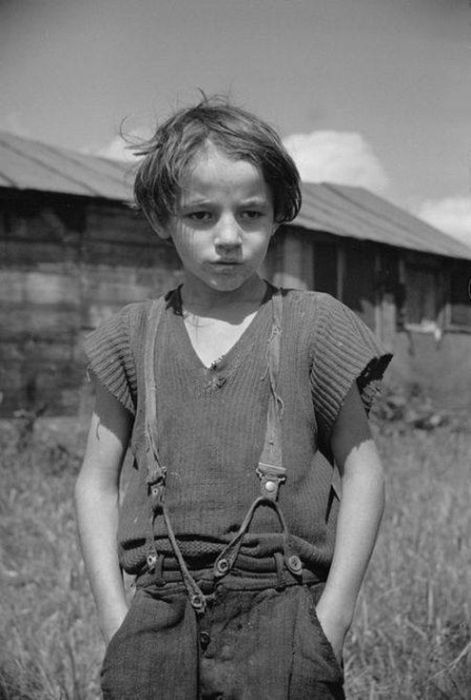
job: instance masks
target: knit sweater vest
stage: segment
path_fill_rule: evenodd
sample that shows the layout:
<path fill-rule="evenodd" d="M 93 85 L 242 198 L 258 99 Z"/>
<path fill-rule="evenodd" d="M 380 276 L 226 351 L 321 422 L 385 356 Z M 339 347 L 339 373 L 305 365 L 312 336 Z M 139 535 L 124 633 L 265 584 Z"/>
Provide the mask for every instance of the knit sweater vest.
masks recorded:
<path fill-rule="evenodd" d="M 272 320 L 270 292 L 252 322 L 228 353 L 207 369 L 193 349 L 181 315 L 175 309 L 171 292 L 157 331 L 155 358 L 157 425 L 160 461 L 167 467 L 166 502 L 181 551 L 190 565 L 198 567 L 211 560 L 236 533 L 250 505 L 259 494 L 259 483 L 255 470 L 263 447 L 269 392 L 267 350 Z M 338 497 L 332 465 L 328 458 L 331 430 L 349 388 L 356 381 L 367 412 L 377 391 L 379 381 L 390 359 L 368 328 L 348 308 L 325 293 L 284 291 L 280 370 L 278 390 L 283 402 L 282 425 L 283 466 L 287 469 L 287 480 L 280 489 L 279 503 L 289 528 L 291 545 L 308 567 L 324 580 L 332 560 Z M 135 416 L 131 447 L 135 451 L 144 434 L 144 335 L 149 301 L 127 305 L 85 340 L 90 371 Z M 138 573 L 145 564 L 145 540 L 149 530 L 149 505 L 144 470 L 136 468 L 131 476 L 120 510 L 118 535 L 120 563 L 128 573 Z M 244 556 L 263 558 L 282 550 L 278 521 L 271 508 L 258 509 L 240 550 Z M 153 523 L 158 552 L 172 553 L 162 516 Z"/>

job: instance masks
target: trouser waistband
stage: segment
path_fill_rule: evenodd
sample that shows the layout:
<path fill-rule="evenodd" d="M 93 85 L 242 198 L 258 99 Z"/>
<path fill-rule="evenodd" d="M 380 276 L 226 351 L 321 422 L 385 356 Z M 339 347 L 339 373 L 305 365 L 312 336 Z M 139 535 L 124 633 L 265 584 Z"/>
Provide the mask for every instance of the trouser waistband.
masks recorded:
<path fill-rule="evenodd" d="M 192 577 L 202 589 L 213 590 L 216 585 L 222 584 L 228 587 L 257 589 L 272 588 L 282 588 L 293 585 L 300 584 L 311 585 L 325 581 L 311 570 L 303 568 L 296 576 L 284 567 L 278 566 L 275 556 L 259 559 L 239 555 L 235 564 L 228 573 L 221 580 L 215 580 L 213 565 L 208 565 L 201 567 L 194 565 L 188 567 Z M 183 583 L 183 578 L 177 561 L 174 557 L 160 554 L 155 567 L 153 571 L 145 570 L 136 576 L 136 587 L 140 588 L 152 585 L 162 586 Z"/>

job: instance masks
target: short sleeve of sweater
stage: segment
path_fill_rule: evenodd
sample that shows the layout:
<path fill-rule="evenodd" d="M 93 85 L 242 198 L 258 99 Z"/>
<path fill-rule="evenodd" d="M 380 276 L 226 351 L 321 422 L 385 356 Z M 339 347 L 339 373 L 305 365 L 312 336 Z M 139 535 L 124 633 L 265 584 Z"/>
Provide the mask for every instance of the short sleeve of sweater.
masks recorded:
<path fill-rule="evenodd" d="M 88 368 L 121 404 L 134 415 L 136 407 L 137 378 L 135 358 L 132 349 L 133 332 L 138 324 L 139 310 L 140 305 L 132 304 L 125 307 L 104 322 L 94 331 L 85 338 L 84 349 L 89 361 Z"/>
<path fill-rule="evenodd" d="M 314 405 L 320 429 L 327 435 L 330 433 L 346 395 L 355 380 L 365 408 L 368 413 L 379 390 L 380 381 L 392 357 L 383 347 L 376 337 L 354 312 L 331 296 L 322 294 L 319 299 L 314 333 L 313 358 L 311 381 Z"/>

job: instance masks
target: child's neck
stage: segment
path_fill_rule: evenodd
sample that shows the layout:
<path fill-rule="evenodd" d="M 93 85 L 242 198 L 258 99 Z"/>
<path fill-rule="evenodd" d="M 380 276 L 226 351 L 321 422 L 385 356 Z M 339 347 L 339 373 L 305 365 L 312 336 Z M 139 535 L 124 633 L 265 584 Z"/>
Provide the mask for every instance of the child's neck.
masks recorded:
<path fill-rule="evenodd" d="M 181 292 L 182 310 L 184 322 L 189 338 L 194 350 L 204 365 L 208 368 L 229 352 L 254 319 L 266 293 L 266 283 L 257 277 L 257 283 L 235 292 L 200 297 L 189 294 L 192 290 L 187 288 L 183 285 Z"/>
<path fill-rule="evenodd" d="M 181 297 L 183 310 L 188 314 L 203 317 L 212 317 L 230 322 L 250 314 L 260 306 L 266 294 L 266 284 L 257 274 L 240 288 L 233 291 L 221 292 L 201 286 L 190 279 L 186 280 L 181 289 Z"/>

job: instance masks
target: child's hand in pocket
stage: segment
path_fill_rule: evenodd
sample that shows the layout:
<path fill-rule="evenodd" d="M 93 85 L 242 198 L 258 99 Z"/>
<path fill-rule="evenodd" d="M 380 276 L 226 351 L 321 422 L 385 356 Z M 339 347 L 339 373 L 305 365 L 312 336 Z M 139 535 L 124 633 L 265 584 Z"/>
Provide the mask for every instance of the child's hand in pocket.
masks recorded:
<path fill-rule="evenodd" d="M 316 608 L 316 613 L 323 632 L 330 644 L 339 665 L 342 666 L 342 656 L 345 637 L 349 627 L 342 618 L 342 616 L 338 615 L 331 611 L 325 609 L 320 599 Z"/>
<path fill-rule="evenodd" d="M 128 610 L 127 604 L 123 602 L 123 604 L 109 609 L 103 612 L 103 613 L 100 617 L 100 628 L 106 644 L 107 646 L 112 638 L 118 630 L 126 617 Z"/>

